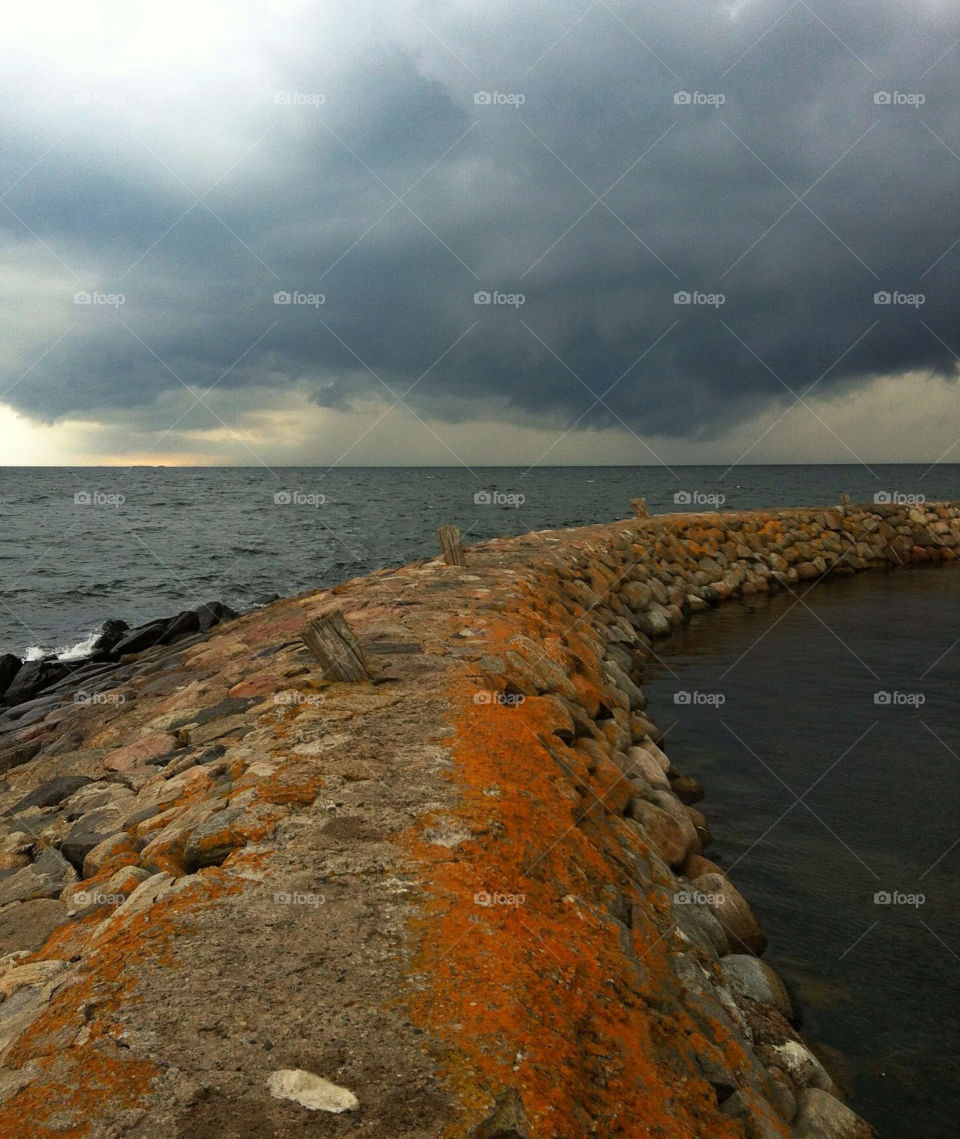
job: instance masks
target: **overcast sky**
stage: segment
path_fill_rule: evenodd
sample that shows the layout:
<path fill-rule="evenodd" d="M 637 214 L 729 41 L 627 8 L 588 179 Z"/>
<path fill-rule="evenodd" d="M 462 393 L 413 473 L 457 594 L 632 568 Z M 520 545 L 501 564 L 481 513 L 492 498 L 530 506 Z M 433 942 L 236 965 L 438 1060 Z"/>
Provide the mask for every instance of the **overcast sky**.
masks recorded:
<path fill-rule="evenodd" d="M 0 10 L 0 312 L 0 463 L 439 463 L 960 461 L 956 382 L 960 347 L 960 13 L 954 1 L 830 0 L 447 2 L 356 0 L 342 4 L 229 0 L 11 0 Z"/>

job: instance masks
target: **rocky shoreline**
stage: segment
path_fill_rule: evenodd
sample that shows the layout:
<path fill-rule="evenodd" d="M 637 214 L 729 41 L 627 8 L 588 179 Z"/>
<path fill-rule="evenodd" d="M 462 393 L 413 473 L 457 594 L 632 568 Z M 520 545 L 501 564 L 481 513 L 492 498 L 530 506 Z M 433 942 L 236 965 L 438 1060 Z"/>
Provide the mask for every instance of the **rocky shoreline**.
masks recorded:
<path fill-rule="evenodd" d="M 72 670 L 7 708 L 0 719 L 0 1126 L 2 1134 L 120 1136 L 438 1135 L 534 1139 L 595 1134 L 863 1139 L 872 1130 L 844 1106 L 831 1075 L 798 1032 L 799 1013 L 779 978 L 760 959 L 766 939 L 747 903 L 704 851 L 710 840 L 698 784 L 685 776 L 646 713 L 641 679 L 655 642 L 699 608 L 865 569 L 954 559 L 960 539 L 960 506 L 940 504 L 646 517 L 640 502 L 633 521 L 490 541 L 469 549 L 463 568 L 426 561 L 271 605 L 170 635 L 169 620 L 151 643 Z M 298 635 L 305 621 L 333 609 L 344 614 L 370 666 L 371 680 L 346 684 L 323 675 Z"/>

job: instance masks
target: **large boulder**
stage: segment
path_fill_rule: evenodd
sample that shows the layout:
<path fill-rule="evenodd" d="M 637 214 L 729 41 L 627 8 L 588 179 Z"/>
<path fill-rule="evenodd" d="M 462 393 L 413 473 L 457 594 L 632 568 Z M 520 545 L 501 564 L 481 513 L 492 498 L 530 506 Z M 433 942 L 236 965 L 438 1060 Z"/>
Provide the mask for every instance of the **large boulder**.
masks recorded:
<path fill-rule="evenodd" d="M 171 621 L 162 638 L 162 643 L 168 644 L 200 630 L 200 619 L 197 612 L 192 610 L 188 610 L 181 613 Z"/>
<path fill-rule="evenodd" d="M 129 625 L 121 619 L 108 619 L 102 625 L 98 637 L 92 647 L 92 653 L 95 657 L 102 658 L 113 654 L 115 647 L 123 638 L 129 629 Z"/>
<path fill-rule="evenodd" d="M 212 601 L 200 606 L 195 610 L 199 624 L 199 631 L 204 632 L 215 625 L 223 621 L 231 620 L 237 617 L 237 613 L 226 605 L 218 601 Z"/>
<path fill-rule="evenodd" d="M 833 1080 L 819 1060 L 807 1046 L 798 1040 L 787 1040 L 777 1044 L 763 1044 L 758 1049 L 758 1054 L 765 1064 L 779 1068 L 787 1074 L 798 1089 L 813 1088 L 832 1095 L 836 1094 L 838 1090 Z"/>
<path fill-rule="evenodd" d="M 112 652 L 119 656 L 140 652 L 159 643 L 170 623 L 169 619 L 158 619 L 133 629 L 127 633 L 113 645 Z"/>
<path fill-rule="evenodd" d="M 154 763 L 167 756 L 179 746 L 177 738 L 168 732 L 154 732 L 140 738 L 135 742 L 110 752 L 103 761 L 103 767 L 108 771 L 125 772 Z"/>
<path fill-rule="evenodd" d="M 638 796 L 634 796 L 630 799 L 626 814 L 639 825 L 644 836 L 671 868 L 677 868 L 683 864 L 690 850 L 689 838 L 674 818 L 660 807 L 653 804 Z"/>
<path fill-rule="evenodd" d="M 798 1110 L 793 1129 L 793 1139 L 872 1139 L 876 1134 L 870 1126 L 838 1099 L 825 1091 L 815 1088 L 807 1088 L 798 1096 Z"/>
<path fill-rule="evenodd" d="M 72 670 L 68 664 L 51 659 L 26 661 L 17 671 L 3 697 L 3 703 L 9 706 L 17 705 L 26 702 L 58 681 L 69 675 Z"/>
<path fill-rule="evenodd" d="M 735 952 L 743 952 L 759 955 L 766 949 L 767 939 L 749 905 L 724 874 L 706 873 L 693 879 L 693 885 L 709 897 L 708 905 L 723 927 Z"/>
<path fill-rule="evenodd" d="M 0 697 L 5 693 L 13 681 L 16 675 L 22 666 L 22 662 L 19 657 L 8 653 L 0 655 Z"/>
<path fill-rule="evenodd" d="M 791 1001 L 785 986 L 779 976 L 768 965 L 750 954 L 730 954 L 722 959 L 719 966 L 727 985 L 735 994 L 776 1008 L 787 1020 L 792 1020 L 794 1015 Z"/>
<path fill-rule="evenodd" d="M 23 902 L 41 898 L 58 898 L 64 888 L 77 880 L 77 876 L 72 866 L 55 849 L 45 849 L 34 863 L 17 871 L 12 875 L 0 883 L 0 907 L 12 902 Z"/>
<path fill-rule="evenodd" d="M 90 778 L 78 775 L 66 775 L 47 780 L 21 799 L 13 806 L 4 811 L 4 815 L 15 815 L 33 807 L 43 808 L 56 805 L 73 794 L 82 787 L 92 782 Z"/>
<path fill-rule="evenodd" d="M 35 757 L 43 745 L 41 740 L 35 739 L 23 742 L 16 742 L 5 745 L 0 743 L 0 774 L 4 774 L 11 769 L 27 762 Z"/>
<path fill-rule="evenodd" d="M 124 819 L 124 809 L 117 805 L 111 805 L 98 808 L 82 816 L 75 822 L 61 845 L 61 853 L 78 871 L 82 872 L 86 856 L 96 847 L 109 838 L 122 831 Z"/>

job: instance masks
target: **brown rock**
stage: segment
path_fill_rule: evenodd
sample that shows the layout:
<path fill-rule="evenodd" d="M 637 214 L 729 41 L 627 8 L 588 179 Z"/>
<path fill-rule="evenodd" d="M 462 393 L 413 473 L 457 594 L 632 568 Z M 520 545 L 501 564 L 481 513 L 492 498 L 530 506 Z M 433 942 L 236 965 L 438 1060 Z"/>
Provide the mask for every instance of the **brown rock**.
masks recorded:
<path fill-rule="evenodd" d="M 691 776 L 680 775 L 670 780 L 670 788 L 684 806 L 691 806 L 704 798 L 704 790 L 697 780 Z"/>
<path fill-rule="evenodd" d="M 104 760 L 104 767 L 108 770 L 121 772 L 144 766 L 164 757 L 179 746 L 176 737 L 166 732 L 157 732 L 143 737 L 135 743 L 112 751 Z"/>
<path fill-rule="evenodd" d="M 12 952 L 20 950 L 35 952 L 44 944 L 52 932 L 67 921 L 67 908 L 61 901 L 51 898 L 43 898 L 9 905 L 0 910 L 0 957 Z"/>
<path fill-rule="evenodd" d="M 723 874 L 723 870 L 713 862 L 701 854 L 691 854 L 687 861 L 683 863 L 683 878 L 689 878 L 690 882 L 704 874 Z"/>
<path fill-rule="evenodd" d="M 689 851 L 689 840 L 679 825 L 668 813 L 661 808 L 638 797 L 634 796 L 630 801 L 627 810 L 628 817 L 638 823 L 643 834 L 669 866 L 676 868 L 683 864 Z"/>
<path fill-rule="evenodd" d="M 698 889 L 714 898 L 710 907 L 726 932 L 734 951 L 761 954 L 767 946 L 767 940 L 757 920 L 745 899 L 722 873 L 706 873 L 691 880 Z"/>

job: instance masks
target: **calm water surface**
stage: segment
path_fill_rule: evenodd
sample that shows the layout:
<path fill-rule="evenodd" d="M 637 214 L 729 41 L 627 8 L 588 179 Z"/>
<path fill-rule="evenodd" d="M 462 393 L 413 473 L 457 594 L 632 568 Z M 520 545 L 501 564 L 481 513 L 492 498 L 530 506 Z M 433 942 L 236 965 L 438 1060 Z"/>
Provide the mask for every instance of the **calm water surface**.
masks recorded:
<path fill-rule="evenodd" d="M 651 670 L 646 686 L 651 715 L 668 733 L 666 747 L 680 769 L 701 779 L 708 793 L 702 804 L 717 844 L 707 853 L 723 864 L 756 911 L 772 942 L 767 958 L 801 996 L 807 1036 L 841 1051 L 848 1066 L 853 1106 L 888 1139 L 954 1139 L 960 1132 L 960 829 L 957 808 L 960 785 L 960 643 L 960 569 L 925 567 L 823 582 L 805 594 L 784 594 L 753 608 L 736 602 L 697 617 L 658 648 L 663 664 Z M 875 895 L 922 895 L 923 901 L 882 904 Z"/>

